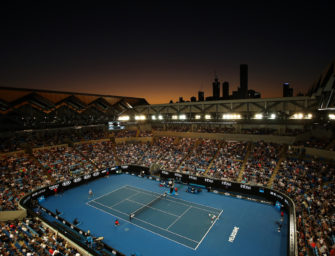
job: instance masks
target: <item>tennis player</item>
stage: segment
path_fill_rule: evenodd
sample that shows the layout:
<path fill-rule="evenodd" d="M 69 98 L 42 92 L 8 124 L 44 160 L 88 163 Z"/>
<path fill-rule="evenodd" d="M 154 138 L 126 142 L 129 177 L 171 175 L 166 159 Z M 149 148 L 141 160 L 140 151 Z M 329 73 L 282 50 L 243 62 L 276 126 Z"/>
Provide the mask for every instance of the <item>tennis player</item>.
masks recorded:
<path fill-rule="evenodd" d="M 173 194 L 174 188 L 174 183 L 171 179 L 169 182 L 170 192 L 170 194 Z"/>
<path fill-rule="evenodd" d="M 93 197 L 93 193 L 92 189 L 89 189 L 88 195 L 89 193 L 88 199 L 92 198 Z"/>
<path fill-rule="evenodd" d="M 213 223 L 217 217 L 216 215 L 209 213 L 208 215 L 211 221 L 211 223 Z"/>

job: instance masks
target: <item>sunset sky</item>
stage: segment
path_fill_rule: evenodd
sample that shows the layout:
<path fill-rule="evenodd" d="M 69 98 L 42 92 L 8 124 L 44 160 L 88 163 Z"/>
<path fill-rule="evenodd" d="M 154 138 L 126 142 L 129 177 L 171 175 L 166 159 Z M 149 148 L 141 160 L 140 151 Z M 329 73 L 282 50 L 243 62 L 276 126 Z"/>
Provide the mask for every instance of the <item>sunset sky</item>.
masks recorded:
<path fill-rule="evenodd" d="M 304 2 L 292 4 L 279 1 L 266 4 L 244 3 L 238 0 L 233 4 L 227 4 L 203 1 L 198 4 L 193 2 L 171 1 L 151 3 L 142 1 L 133 3 L 125 1 L 113 2 L 107 6 L 92 1 L 90 6 L 83 3 L 61 5 L 57 1 L 45 4 L 36 4 L 30 3 L 5 5 L 1 9 L 0 86 L 70 91 L 138 97 L 146 98 L 151 104 L 175 101 L 182 95 L 187 101 L 200 90 L 205 91 L 205 96 L 212 96 L 212 82 L 216 71 L 220 81 L 230 81 L 230 93 L 239 86 L 239 65 L 243 63 L 249 65 L 249 88 L 260 91 L 263 97 L 282 97 L 282 82 L 290 82 L 295 94 L 300 91 L 305 92 L 335 57 L 334 14 L 334 5 L 329 1 L 318 1 L 311 5 Z"/>

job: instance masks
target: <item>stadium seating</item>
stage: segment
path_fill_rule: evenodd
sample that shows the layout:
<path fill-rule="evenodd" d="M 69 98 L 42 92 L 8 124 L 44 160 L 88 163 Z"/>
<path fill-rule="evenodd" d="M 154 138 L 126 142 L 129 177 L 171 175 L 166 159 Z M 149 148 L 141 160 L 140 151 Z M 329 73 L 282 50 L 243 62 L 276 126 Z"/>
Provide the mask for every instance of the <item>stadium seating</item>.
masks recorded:
<path fill-rule="evenodd" d="M 18 200 L 25 194 L 35 189 L 73 176 L 114 165 L 130 164 L 146 166 L 156 163 L 163 169 L 217 178 L 224 180 L 237 181 L 240 174 L 243 182 L 250 184 L 269 185 L 269 180 L 273 176 L 272 187 L 287 194 L 295 201 L 296 207 L 299 255 L 328 255 L 335 243 L 335 203 L 334 199 L 335 183 L 335 175 L 333 166 L 325 161 L 310 159 L 301 159 L 295 155 L 287 155 L 282 162 L 278 164 L 279 156 L 283 149 L 283 145 L 259 141 L 253 143 L 226 141 L 210 139 L 198 139 L 171 137 L 156 137 L 150 142 L 143 143 L 135 142 L 116 144 L 108 140 L 92 142 L 86 140 L 91 139 L 105 139 L 109 136 L 99 129 L 72 135 L 65 132 L 53 133 L 54 137 L 46 134 L 30 136 L 31 147 L 60 144 L 71 137 L 71 142 L 86 141 L 85 143 L 75 144 L 71 146 L 58 146 L 36 150 L 31 153 L 19 153 L 2 155 L 0 159 L 1 176 L 0 181 L 0 210 L 18 210 Z M 0 243 L 2 255 L 28 255 L 33 252 L 51 256 L 56 249 L 63 255 L 75 255 L 77 252 L 51 231 L 47 230 L 41 230 L 39 221 L 32 219 L 20 221 L 1 222 Z M 21 149 L 23 139 L 19 136 L 12 138 L 2 145 L 2 151 L 11 151 Z M 151 136 L 152 132 L 134 134 L 140 136 Z M 121 134 L 123 136 L 134 136 L 133 132 Z M 278 172 L 273 172 L 277 164 Z M 18 144 L 11 147 L 11 143 Z"/>

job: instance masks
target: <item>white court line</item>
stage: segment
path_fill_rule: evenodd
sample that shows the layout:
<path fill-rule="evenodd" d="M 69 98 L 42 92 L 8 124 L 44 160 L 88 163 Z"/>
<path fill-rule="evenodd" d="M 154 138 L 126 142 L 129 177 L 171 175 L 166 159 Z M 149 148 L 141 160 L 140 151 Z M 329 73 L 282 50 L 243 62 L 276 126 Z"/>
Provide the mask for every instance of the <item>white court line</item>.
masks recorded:
<path fill-rule="evenodd" d="M 209 209 L 211 209 L 215 210 L 219 212 L 222 210 L 212 207 L 204 205 L 197 203 L 190 202 L 182 199 L 172 197 L 168 195 L 171 199 L 165 199 L 167 200 L 184 205 L 185 205 L 189 206 L 191 203 L 193 208 L 197 208 L 197 209 L 209 211 Z M 130 189 L 143 191 L 143 193 L 147 193 L 151 194 L 152 193 L 159 195 L 160 195 L 159 193 L 142 189 L 135 187 L 127 185 L 125 186 L 128 187 Z M 208 208 L 206 209 L 197 207 L 192 205 L 196 205 L 204 206 L 202 207 Z M 183 201 L 190 204 L 181 203 L 183 202 L 177 202 L 179 201 Z M 173 199 L 175 200 L 170 200 Z"/>
<path fill-rule="evenodd" d="M 134 196 L 139 194 L 140 192 L 136 193 L 135 193 L 126 198 L 122 200 L 117 203 L 116 203 L 109 207 L 113 207 L 112 208 L 117 205 L 127 200 L 130 200 L 128 199 Z"/>
<path fill-rule="evenodd" d="M 211 229 L 214 225 L 221 215 L 223 211 L 222 209 L 220 213 L 218 216 L 212 224 L 208 230 L 198 244 L 195 249 L 196 251 L 197 249 L 207 235 Z"/>
<path fill-rule="evenodd" d="M 151 209 L 159 211 L 172 216 L 178 217 L 180 216 L 167 212 L 162 210 L 154 207 L 148 206 L 145 207 L 150 208 L 151 208 Z M 137 201 L 126 199 L 128 201 L 136 203 L 144 206 L 147 205 L 142 203 L 141 203 Z M 139 193 L 141 193 L 140 191 Z"/>
<path fill-rule="evenodd" d="M 192 206 L 189 206 L 178 218 L 167 227 L 167 230 L 179 220 L 186 212 L 192 208 Z"/>
<path fill-rule="evenodd" d="M 101 211 L 102 211 L 117 218 L 121 218 L 122 219 L 126 222 L 138 227 L 147 231 L 154 234 L 164 238 L 170 241 L 174 242 L 190 249 L 195 250 L 195 248 L 191 247 L 179 242 L 162 235 L 162 234 L 157 233 L 138 225 L 127 220 L 119 216 L 114 215 L 109 212 L 106 211 L 102 209 L 91 205 L 87 203 L 85 203 L 89 206 Z M 123 214 L 125 214 L 124 212 Z"/>
<path fill-rule="evenodd" d="M 112 191 L 102 195 L 87 202 L 89 203 L 90 202 L 98 199 L 105 196 L 115 192 L 123 188 L 128 187 L 127 185 L 123 186 Z"/>
<path fill-rule="evenodd" d="M 166 200 L 179 204 L 188 206 L 192 205 L 192 207 L 197 209 L 205 211 L 210 212 L 210 209 L 212 209 L 219 212 L 222 210 L 220 209 L 219 209 L 207 206 L 197 203 L 190 202 L 185 200 L 181 199 L 174 198 L 169 196 L 171 198 L 175 200 L 173 200 L 166 198 Z M 139 191 L 137 190 L 143 191 L 143 193 L 151 194 L 152 193 L 159 195 L 161 194 L 151 191 L 144 190 L 139 188 L 126 185 L 126 187 L 135 191 Z M 197 205 L 202 206 L 208 208 L 206 209 L 194 206 L 195 205 Z M 189 204 L 184 203 L 180 202 L 178 202 L 178 200 L 183 201 L 189 203 Z"/>
<path fill-rule="evenodd" d="M 187 237 L 181 235 L 168 230 L 153 224 L 140 219 L 135 217 L 132 218 L 135 219 L 136 219 L 140 221 L 150 225 L 152 226 L 168 232 L 172 234 L 176 235 L 180 237 L 190 241 L 192 242 L 199 243 L 199 241 L 196 241 Z M 123 214 L 127 214 L 125 213 L 120 211 L 104 205 L 98 202 L 94 202 L 101 205 L 107 208 L 111 208 L 109 209 L 119 212 Z M 129 216 L 128 213 L 127 215 Z M 132 223 L 131 221 L 130 223 Z"/>

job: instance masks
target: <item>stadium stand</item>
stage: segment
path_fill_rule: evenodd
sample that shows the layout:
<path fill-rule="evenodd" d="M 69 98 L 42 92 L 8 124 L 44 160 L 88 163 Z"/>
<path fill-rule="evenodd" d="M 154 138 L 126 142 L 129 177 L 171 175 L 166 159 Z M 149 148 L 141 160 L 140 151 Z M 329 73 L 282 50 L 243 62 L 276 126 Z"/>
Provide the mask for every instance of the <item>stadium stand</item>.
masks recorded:
<path fill-rule="evenodd" d="M 251 144 L 251 153 L 246 160 L 248 143 L 244 142 L 227 142 L 210 139 L 196 139 L 172 137 L 157 137 L 148 143 L 135 143 L 115 144 L 111 141 L 87 142 L 75 145 L 74 148 L 65 146 L 47 147 L 37 150 L 30 154 L 19 153 L 1 156 L 1 210 L 17 210 L 17 202 L 24 194 L 38 187 L 50 184 L 52 180 L 63 180 L 83 172 L 88 172 L 97 168 L 113 165 L 120 159 L 120 164 L 134 164 L 148 166 L 154 162 L 159 163 L 163 169 L 180 171 L 193 170 L 196 174 L 236 181 L 244 159 L 247 163 L 243 177 L 244 182 L 266 185 L 276 165 L 282 145 L 273 143 L 257 142 Z M 297 224 L 299 236 L 298 242 L 300 255 L 321 255 L 325 252 L 329 253 L 334 245 L 334 168 L 324 161 L 304 160 L 289 156 L 281 164 L 272 186 L 276 189 L 284 192 L 294 199 L 297 207 Z M 49 243 L 44 239 L 45 235 L 39 233 L 33 228 L 35 236 L 27 235 L 22 229 L 22 221 L 12 221 L 12 227 L 7 223 L 1 223 L 3 228 L 1 233 L 3 246 L 13 253 L 34 251 L 38 252 L 45 243 L 45 248 L 59 251 L 63 253 L 70 249 L 62 243 L 55 242 Z M 49 145 L 55 145 L 59 140 L 51 141 L 47 136 Z M 47 237 L 51 237 L 55 234 L 47 230 Z M 21 227 L 19 231 L 15 232 L 17 227 Z M 36 250 L 36 244 L 41 245 Z M 73 137 L 76 141 L 79 137 Z"/>

